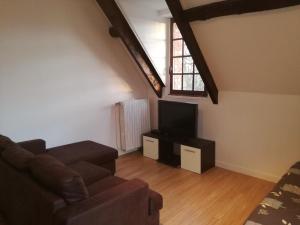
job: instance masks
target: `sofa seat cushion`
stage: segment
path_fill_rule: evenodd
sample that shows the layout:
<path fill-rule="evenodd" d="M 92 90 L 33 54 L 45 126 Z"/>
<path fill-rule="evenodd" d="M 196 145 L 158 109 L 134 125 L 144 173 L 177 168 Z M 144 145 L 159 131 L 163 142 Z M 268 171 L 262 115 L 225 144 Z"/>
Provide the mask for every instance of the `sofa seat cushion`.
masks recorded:
<path fill-rule="evenodd" d="M 26 150 L 20 146 L 16 144 L 12 144 L 8 146 L 7 146 L 3 152 L 1 154 L 4 160 L 14 167 L 19 170 L 27 170 L 29 161 L 33 159 L 34 158 L 34 154 Z"/>
<path fill-rule="evenodd" d="M 115 176 L 110 176 L 96 182 L 92 184 L 87 187 L 89 192 L 89 195 L 92 196 L 93 196 L 104 191 L 120 184 L 124 182 L 126 182 L 126 180 Z"/>
<path fill-rule="evenodd" d="M 47 154 L 49 154 L 66 164 L 69 164 L 80 161 L 85 161 L 100 165 L 103 163 L 114 160 L 118 158 L 118 151 L 110 147 L 90 141 L 82 141 L 84 142 L 80 142 L 62 146 L 52 148 L 48 149 Z"/>
<path fill-rule="evenodd" d="M 43 154 L 37 156 L 32 160 L 31 160 L 29 164 L 31 173 L 32 173 L 34 178 L 43 185 L 64 198 L 67 203 L 70 204 L 87 199 L 89 197 L 87 189 L 82 178 L 78 173 L 67 167 L 52 156 Z"/>
<path fill-rule="evenodd" d="M 106 177 L 111 175 L 111 172 L 108 170 L 96 165 L 90 163 L 85 161 L 81 161 L 69 165 L 69 169 L 70 168 L 80 174 L 84 181 L 86 185 L 90 185 L 95 182 Z"/>

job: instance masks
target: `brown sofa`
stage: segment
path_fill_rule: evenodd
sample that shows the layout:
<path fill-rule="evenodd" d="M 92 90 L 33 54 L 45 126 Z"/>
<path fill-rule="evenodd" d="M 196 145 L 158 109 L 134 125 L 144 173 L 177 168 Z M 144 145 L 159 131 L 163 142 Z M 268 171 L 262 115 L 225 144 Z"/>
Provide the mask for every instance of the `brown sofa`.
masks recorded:
<path fill-rule="evenodd" d="M 299 225 L 300 223 L 300 161 L 294 164 L 275 186 L 273 190 L 269 193 L 255 210 L 251 214 L 245 223 L 245 225 Z"/>
<path fill-rule="evenodd" d="M 127 180 L 114 176 L 115 168 L 115 160 L 117 156 L 117 152 L 111 148 L 88 141 L 46 150 L 44 140 L 29 141 L 18 144 L 13 143 L 4 136 L 0 136 L 0 212 L 8 225 L 159 225 L 159 211 L 162 207 L 162 196 L 150 190 L 147 184 L 140 180 Z M 5 224 L 4 219 L 1 223 Z"/>

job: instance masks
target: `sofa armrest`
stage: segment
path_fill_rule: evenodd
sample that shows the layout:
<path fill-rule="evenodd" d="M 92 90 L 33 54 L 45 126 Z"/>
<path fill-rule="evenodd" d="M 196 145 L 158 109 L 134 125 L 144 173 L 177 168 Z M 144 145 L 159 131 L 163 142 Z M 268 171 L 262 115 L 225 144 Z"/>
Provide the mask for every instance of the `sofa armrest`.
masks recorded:
<path fill-rule="evenodd" d="M 85 201 L 71 205 L 57 212 L 55 216 L 54 225 L 117 225 L 121 224 L 140 225 L 146 224 L 148 211 L 148 207 L 149 189 L 147 184 L 142 181 L 136 179 L 134 180 L 128 181 L 121 184 L 98 194 Z"/>
<path fill-rule="evenodd" d="M 158 193 L 154 191 L 150 190 L 149 195 L 149 210 L 148 215 L 151 216 L 157 213 L 158 211 L 159 213 L 159 210 L 163 208 L 163 200 L 162 196 Z"/>
<path fill-rule="evenodd" d="M 25 141 L 23 142 L 19 142 L 18 144 L 25 149 L 35 154 L 39 154 L 45 152 L 46 150 L 46 142 L 44 140 L 40 139 L 36 139 L 34 140 Z"/>

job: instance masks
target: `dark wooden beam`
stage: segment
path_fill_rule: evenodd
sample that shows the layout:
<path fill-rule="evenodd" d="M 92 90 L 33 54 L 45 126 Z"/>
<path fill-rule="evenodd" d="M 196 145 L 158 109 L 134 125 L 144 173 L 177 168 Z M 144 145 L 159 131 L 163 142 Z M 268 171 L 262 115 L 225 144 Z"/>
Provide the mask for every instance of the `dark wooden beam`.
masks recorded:
<path fill-rule="evenodd" d="M 239 14 L 249 13 L 277 9 L 286 7 L 295 6 L 300 4 L 300 0 L 227 0 L 200 6 L 185 10 L 183 14 L 186 20 L 190 21 L 201 20 L 206 20 L 217 17 Z"/>
<path fill-rule="evenodd" d="M 114 27 L 110 27 L 109 29 L 109 33 L 112 37 L 116 38 L 119 38 L 120 37 L 119 33 Z"/>
<path fill-rule="evenodd" d="M 114 0 L 96 0 L 102 9 L 104 13 L 110 22 L 114 30 L 111 34 L 119 36 L 128 50 L 148 81 L 158 97 L 162 97 L 162 90 L 164 86 L 165 86 L 160 77 L 144 49 L 133 31 L 127 21 L 120 9 Z"/>
<path fill-rule="evenodd" d="M 206 88 L 214 104 L 218 104 L 218 90 L 211 73 L 209 68 L 201 51 L 198 43 L 195 37 L 191 27 L 188 21 L 183 18 L 183 10 L 181 5 L 180 0 L 165 0 L 177 25 L 189 50 L 191 54 L 195 64 L 200 73 Z"/>

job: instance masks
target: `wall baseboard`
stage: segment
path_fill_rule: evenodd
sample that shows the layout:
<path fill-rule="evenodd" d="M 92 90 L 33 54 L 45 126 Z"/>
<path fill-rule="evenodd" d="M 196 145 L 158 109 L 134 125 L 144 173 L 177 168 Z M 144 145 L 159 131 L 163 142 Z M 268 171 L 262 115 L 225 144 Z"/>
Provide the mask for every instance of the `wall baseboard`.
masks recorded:
<path fill-rule="evenodd" d="M 123 151 L 118 149 L 119 156 L 120 156 L 132 153 L 138 151 L 139 151 L 140 148 L 136 149 L 135 149 L 127 151 Z"/>
<path fill-rule="evenodd" d="M 222 168 L 236 172 L 251 176 L 265 180 L 272 182 L 278 182 L 279 179 L 280 181 L 280 176 L 279 176 L 272 174 L 266 173 L 259 171 L 247 168 L 241 166 L 228 163 L 219 161 L 216 161 L 216 166 Z"/>

